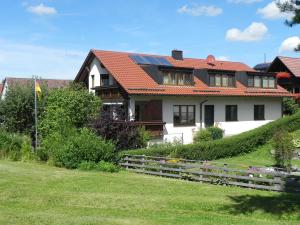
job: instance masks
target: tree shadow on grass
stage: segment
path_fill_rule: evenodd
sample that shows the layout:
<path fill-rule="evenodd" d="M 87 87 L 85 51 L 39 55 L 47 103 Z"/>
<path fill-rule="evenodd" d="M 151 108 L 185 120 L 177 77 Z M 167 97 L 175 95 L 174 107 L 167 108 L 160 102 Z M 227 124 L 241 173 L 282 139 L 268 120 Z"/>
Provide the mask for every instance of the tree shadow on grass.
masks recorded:
<path fill-rule="evenodd" d="M 281 217 L 284 215 L 297 215 L 300 219 L 300 177 L 291 175 L 287 177 L 283 186 L 283 192 L 279 193 L 275 193 L 272 195 L 260 194 L 262 195 L 250 195 L 230 196 L 227 197 L 234 203 L 223 208 L 227 211 L 233 214 L 251 214 L 257 211 L 261 211 L 265 213 L 270 214 L 274 216 Z"/>
<path fill-rule="evenodd" d="M 223 209 L 228 211 L 233 214 L 251 214 L 257 211 L 262 211 L 265 213 L 280 217 L 287 214 L 296 214 L 300 219 L 300 194 L 285 193 L 281 193 L 281 194 L 273 196 L 252 195 L 230 196 L 229 197 L 233 203 L 232 205 L 228 205 Z"/>

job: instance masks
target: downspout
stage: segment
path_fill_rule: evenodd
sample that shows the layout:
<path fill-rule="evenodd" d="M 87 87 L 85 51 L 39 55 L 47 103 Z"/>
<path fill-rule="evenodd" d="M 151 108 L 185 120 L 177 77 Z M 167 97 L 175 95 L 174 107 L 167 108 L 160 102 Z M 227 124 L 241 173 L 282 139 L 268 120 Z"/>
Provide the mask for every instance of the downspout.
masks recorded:
<path fill-rule="evenodd" d="M 202 107 L 204 103 L 205 103 L 209 100 L 205 100 L 201 102 L 200 103 L 200 130 L 202 130 L 202 126 L 203 118 L 202 120 L 203 114 L 203 113 L 202 110 L 203 112 L 202 108 L 204 107 Z"/>

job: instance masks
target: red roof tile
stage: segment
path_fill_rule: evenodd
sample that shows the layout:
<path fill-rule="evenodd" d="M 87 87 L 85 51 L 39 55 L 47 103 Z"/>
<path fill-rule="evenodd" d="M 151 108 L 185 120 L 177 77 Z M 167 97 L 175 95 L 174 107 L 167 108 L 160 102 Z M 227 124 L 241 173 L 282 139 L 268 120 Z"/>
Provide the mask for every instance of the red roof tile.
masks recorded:
<path fill-rule="evenodd" d="M 294 75 L 294 76 L 299 77 L 300 77 L 300 58 L 296 58 L 288 57 L 278 56 L 278 57 L 282 62 Z"/>
<path fill-rule="evenodd" d="M 272 96 L 277 97 L 286 96 L 290 96 L 291 94 L 281 87 L 274 89 L 266 89 L 248 88 L 237 82 L 236 88 L 222 88 L 210 87 L 203 83 L 202 81 L 195 77 L 195 86 L 171 86 L 161 85 L 157 83 L 138 65 L 128 56 L 132 53 L 119 52 L 96 50 L 92 50 L 92 52 L 101 62 L 123 88 L 130 94 L 169 95 L 192 95 L 197 96 L 201 95 L 208 96 Z M 203 68 L 208 69 L 226 70 L 241 71 L 254 72 L 255 70 L 245 64 L 237 62 L 217 61 L 214 66 L 207 64 L 206 60 L 200 59 L 184 58 L 184 60 L 176 60 L 169 56 L 159 56 L 165 58 L 176 67 L 189 67 L 199 69 Z"/>

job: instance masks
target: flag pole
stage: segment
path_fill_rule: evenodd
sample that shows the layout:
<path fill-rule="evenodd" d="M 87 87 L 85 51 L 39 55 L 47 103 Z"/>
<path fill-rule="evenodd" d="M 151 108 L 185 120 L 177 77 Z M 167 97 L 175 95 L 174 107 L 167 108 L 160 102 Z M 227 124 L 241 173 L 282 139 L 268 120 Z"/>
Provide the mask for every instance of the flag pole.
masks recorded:
<path fill-rule="evenodd" d="M 34 111 L 35 117 L 35 152 L 37 149 L 38 136 L 37 125 L 37 120 L 38 122 L 37 115 L 37 99 L 36 84 L 36 76 L 34 76 L 34 96 L 35 106 L 34 110 L 36 111 Z"/>

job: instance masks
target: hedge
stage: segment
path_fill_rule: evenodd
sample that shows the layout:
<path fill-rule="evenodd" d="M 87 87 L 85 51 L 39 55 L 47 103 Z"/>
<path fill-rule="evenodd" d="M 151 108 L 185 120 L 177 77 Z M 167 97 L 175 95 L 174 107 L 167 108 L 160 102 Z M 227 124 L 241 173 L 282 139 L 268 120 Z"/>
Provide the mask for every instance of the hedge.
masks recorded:
<path fill-rule="evenodd" d="M 271 139 L 275 132 L 281 129 L 291 132 L 300 129 L 300 112 L 299 112 L 291 116 L 287 116 L 274 121 L 255 129 L 230 137 L 218 140 L 201 143 L 197 143 L 185 145 L 178 145 L 167 147 L 163 147 L 161 148 L 157 147 L 145 149 L 135 150 L 130 150 L 121 152 L 122 155 L 127 154 L 138 155 L 161 156 L 169 156 L 188 159 L 201 160 L 212 160 L 222 158 L 231 157 L 242 154 L 248 153 L 255 150 L 259 146 L 263 145 Z"/>

